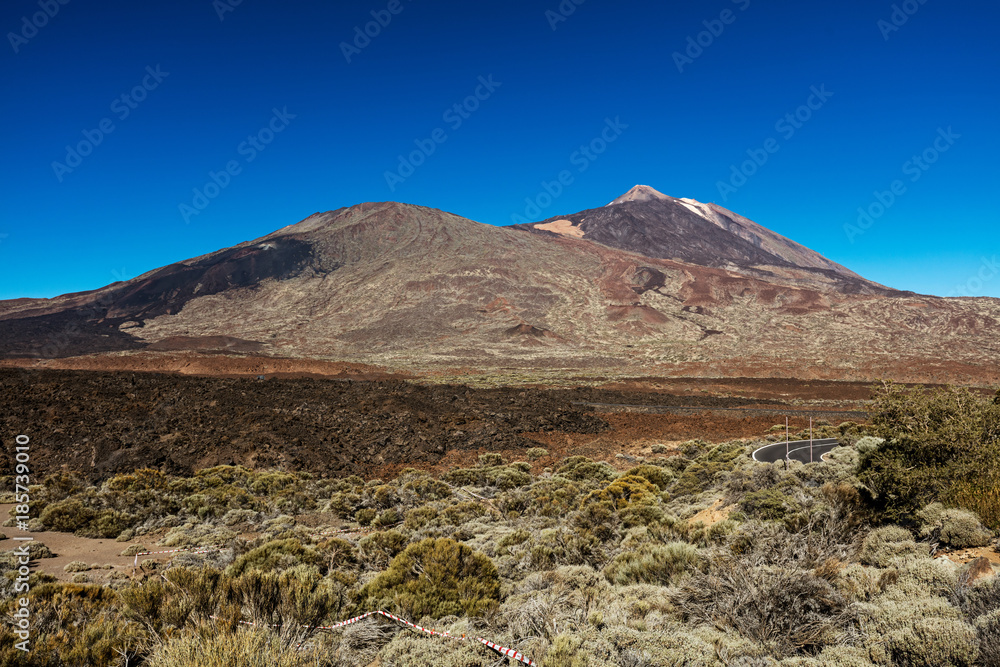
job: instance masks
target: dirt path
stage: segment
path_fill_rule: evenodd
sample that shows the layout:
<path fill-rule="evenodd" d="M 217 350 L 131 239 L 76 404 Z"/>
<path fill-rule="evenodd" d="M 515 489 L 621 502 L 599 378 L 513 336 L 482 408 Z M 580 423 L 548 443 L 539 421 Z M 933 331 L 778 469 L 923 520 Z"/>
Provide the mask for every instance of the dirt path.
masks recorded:
<path fill-rule="evenodd" d="M 46 545 L 57 557 L 36 560 L 32 567 L 37 571 L 53 575 L 61 581 L 71 581 L 75 573 L 64 571 L 66 565 L 74 561 L 82 561 L 98 568 L 102 568 L 106 565 L 113 565 L 111 568 L 89 570 L 85 573 L 92 582 L 106 582 L 112 572 L 132 573 L 134 558 L 119 556 L 123 551 L 133 544 L 144 544 L 148 547 L 152 545 L 151 541 L 137 540 L 126 542 L 119 542 L 113 539 L 95 539 L 79 537 L 69 533 L 43 531 L 26 533 L 14 527 L 6 526 L 1 531 L 9 538 L 0 542 L 0 550 L 9 551 L 19 547 L 22 543 L 11 538 L 31 536 L 35 542 Z M 13 504 L 0 504 L 0 517 L 8 517 Z"/>

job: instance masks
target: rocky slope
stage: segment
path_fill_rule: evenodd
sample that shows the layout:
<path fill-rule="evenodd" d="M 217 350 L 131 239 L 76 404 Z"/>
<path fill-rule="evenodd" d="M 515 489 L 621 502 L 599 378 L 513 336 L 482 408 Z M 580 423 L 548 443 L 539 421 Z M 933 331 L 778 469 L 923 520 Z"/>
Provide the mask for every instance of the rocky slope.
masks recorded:
<path fill-rule="evenodd" d="M 692 376 L 872 379 L 885 376 L 914 381 L 1000 382 L 1000 346 L 994 336 L 1000 316 L 1000 301 L 992 299 L 945 299 L 895 292 L 863 279 L 811 251 L 722 209 L 668 198 L 650 189 L 636 189 L 609 207 L 562 218 L 561 230 L 491 227 L 433 209 L 393 203 L 367 204 L 316 215 L 262 238 L 177 264 L 92 292 L 49 299 L 0 302 L 0 355 L 49 360 L 83 354 L 192 349 L 204 353 L 321 359 L 370 364 L 410 372 L 463 368 L 486 370 L 532 369 Z"/>
<path fill-rule="evenodd" d="M 607 246 L 654 257 L 731 270 L 767 279 L 776 277 L 823 289 L 828 288 L 843 292 L 874 294 L 899 293 L 866 280 L 848 269 L 827 259 L 819 254 L 733 212 L 713 204 L 705 204 L 692 199 L 678 199 L 663 194 L 648 186 L 639 185 L 606 206 L 519 227 L 531 231 L 584 238 Z"/>

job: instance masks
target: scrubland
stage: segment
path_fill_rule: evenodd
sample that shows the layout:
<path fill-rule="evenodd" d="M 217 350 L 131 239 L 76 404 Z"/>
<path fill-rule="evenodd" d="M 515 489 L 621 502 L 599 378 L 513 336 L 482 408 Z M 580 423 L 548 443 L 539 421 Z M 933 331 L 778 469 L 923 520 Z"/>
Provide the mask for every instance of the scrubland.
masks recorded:
<path fill-rule="evenodd" d="M 521 651 L 544 667 L 779 666 L 987 666 L 1000 664 L 1000 580 L 941 557 L 948 550 L 995 546 L 1000 517 L 1000 398 L 954 389 L 927 392 L 886 385 L 877 391 L 868 424 L 825 425 L 823 431 L 845 442 L 820 464 L 761 464 L 750 458 L 756 442 L 689 442 L 625 469 L 575 455 L 542 470 L 532 463 L 551 458 L 535 447 L 517 461 L 486 453 L 475 466 L 433 474 L 411 469 L 385 480 L 220 466 L 179 478 L 148 469 L 115 476 L 94 487 L 68 471 L 51 476 L 33 490 L 37 514 L 32 527 L 142 543 L 150 550 L 212 545 L 206 552 L 142 557 L 132 573 L 133 546 L 99 583 L 88 583 L 87 563 L 70 563 L 81 581 L 67 584 L 39 572 L 31 576 L 32 651 L 18 651 L 9 624 L 0 634 L 0 665 L 141 665 L 160 667 L 235 665 L 413 666 L 474 667 L 507 663 L 479 643 L 421 635 L 375 617 L 334 631 L 314 629 L 379 608 L 453 635 L 484 637 Z M 13 582 L 14 559 L 5 554 L 0 569 Z M 15 610 L 12 586 L 4 584 L 2 605 Z"/>

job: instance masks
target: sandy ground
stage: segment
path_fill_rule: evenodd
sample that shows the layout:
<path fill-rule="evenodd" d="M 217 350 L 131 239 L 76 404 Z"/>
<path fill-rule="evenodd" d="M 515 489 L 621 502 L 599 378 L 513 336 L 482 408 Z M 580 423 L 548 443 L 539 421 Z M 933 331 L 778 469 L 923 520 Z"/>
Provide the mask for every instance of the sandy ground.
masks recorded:
<path fill-rule="evenodd" d="M 702 522 L 707 528 L 728 519 L 729 515 L 737 507 L 734 505 L 723 507 L 723 500 L 719 499 L 709 507 L 697 513 L 690 519 L 689 523 Z"/>
<path fill-rule="evenodd" d="M 8 539 L 0 541 L 0 550 L 7 551 L 20 547 L 22 543 L 12 538 L 30 536 L 36 542 L 46 545 L 57 557 L 37 560 L 32 567 L 36 571 L 51 574 L 61 581 L 71 581 L 75 573 L 68 573 L 63 568 L 72 561 L 82 561 L 99 569 L 90 570 L 85 573 L 91 581 L 100 582 L 107 581 L 110 574 L 115 571 L 131 574 L 133 570 L 134 557 L 124 557 L 119 555 L 132 544 L 150 545 L 149 536 L 143 539 L 126 542 L 119 542 L 113 539 L 93 539 L 80 537 L 67 533 L 43 531 L 26 533 L 18 530 L 16 527 L 6 526 L 1 529 Z M 0 504 L 0 517 L 7 518 L 13 504 Z M 104 568 L 110 564 L 113 568 Z"/>
<path fill-rule="evenodd" d="M 584 233 L 579 227 L 575 227 L 571 221 L 563 219 L 554 221 L 546 224 L 534 225 L 535 229 L 552 232 L 558 234 L 580 238 L 584 238 Z"/>
<path fill-rule="evenodd" d="M 996 571 L 1000 566 L 1000 554 L 996 547 L 984 547 L 978 548 L 963 549 L 943 554 L 954 562 L 961 565 L 965 564 L 982 557 L 990 561 Z"/>

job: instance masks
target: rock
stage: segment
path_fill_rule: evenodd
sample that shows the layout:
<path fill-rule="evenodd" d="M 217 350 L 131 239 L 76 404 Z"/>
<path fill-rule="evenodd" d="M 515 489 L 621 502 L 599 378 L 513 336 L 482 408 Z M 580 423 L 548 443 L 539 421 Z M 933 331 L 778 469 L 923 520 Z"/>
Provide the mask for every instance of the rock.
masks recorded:
<path fill-rule="evenodd" d="M 996 574 L 990 561 L 984 557 L 979 557 L 967 564 L 964 573 L 967 578 L 969 583 L 973 584 L 988 580 L 997 575 Z"/>

